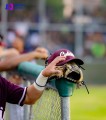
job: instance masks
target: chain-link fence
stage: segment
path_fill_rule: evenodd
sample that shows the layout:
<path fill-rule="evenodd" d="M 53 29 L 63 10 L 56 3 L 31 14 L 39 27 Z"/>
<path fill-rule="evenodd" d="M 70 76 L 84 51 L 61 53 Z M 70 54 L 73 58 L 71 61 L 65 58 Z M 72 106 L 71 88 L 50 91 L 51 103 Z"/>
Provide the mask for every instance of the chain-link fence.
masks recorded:
<path fill-rule="evenodd" d="M 41 100 L 38 100 L 37 104 L 34 105 L 33 108 L 32 120 L 36 120 L 34 119 L 39 120 L 61 120 L 61 106 L 60 102 L 61 104 L 60 98 L 57 91 L 51 88 L 47 88 L 44 92 L 41 98 L 39 99 Z"/>
<path fill-rule="evenodd" d="M 66 120 L 70 120 L 70 105 L 69 102 L 70 104 L 70 99 L 67 100 L 67 96 L 65 102 L 62 103 L 63 99 L 63 98 L 59 96 L 58 92 L 54 85 L 54 83 L 51 84 L 48 84 L 40 99 L 33 105 L 24 105 L 24 107 L 20 107 L 17 105 L 7 104 L 6 112 L 5 117 L 6 120 L 12 120 L 16 118 L 18 119 L 16 120 L 64 120 L 64 117 Z M 24 81 L 26 86 L 27 85 L 29 85 L 26 83 L 30 83 L 28 81 Z M 64 115 L 63 113 L 62 111 L 64 111 Z M 32 76 L 31 80 L 33 78 Z M 6 77 L 5 75 L 4 77 Z M 68 107 L 67 105 L 68 103 Z M 69 111 L 67 111 L 68 109 Z M 66 107 L 63 107 L 64 106 Z"/>

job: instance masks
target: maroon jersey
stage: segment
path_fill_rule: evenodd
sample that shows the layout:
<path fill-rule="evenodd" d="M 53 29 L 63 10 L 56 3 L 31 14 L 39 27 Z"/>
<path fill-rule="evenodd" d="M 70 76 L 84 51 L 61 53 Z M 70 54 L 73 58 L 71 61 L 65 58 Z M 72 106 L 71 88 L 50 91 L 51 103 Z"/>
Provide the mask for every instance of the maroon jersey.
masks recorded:
<path fill-rule="evenodd" d="M 13 84 L 8 81 L 7 80 L 0 76 L 0 120 L 3 120 L 3 115 L 5 110 L 6 102 L 14 104 L 19 104 L 21 107 L 23 104 L 23 102 L 25 98 L 26 94 L 26 88 L 23 88 Z"/>

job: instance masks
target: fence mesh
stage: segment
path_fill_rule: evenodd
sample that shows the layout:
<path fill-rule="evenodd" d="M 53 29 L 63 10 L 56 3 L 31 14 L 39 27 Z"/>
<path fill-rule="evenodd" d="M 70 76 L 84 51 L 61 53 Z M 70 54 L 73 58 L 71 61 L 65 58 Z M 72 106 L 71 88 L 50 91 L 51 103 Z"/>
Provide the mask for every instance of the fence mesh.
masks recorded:
<path fill-rule="evenodd" d="M 31 118 L 33 119 L 31 120 L 61 120 L 61 109 L 60 98 L 57 91 L 51 88 L 47 88 L 44 92 L 42 96 L 37 102 L 34 106 L 33 104 L 32 113 L 33 113 Z"/>

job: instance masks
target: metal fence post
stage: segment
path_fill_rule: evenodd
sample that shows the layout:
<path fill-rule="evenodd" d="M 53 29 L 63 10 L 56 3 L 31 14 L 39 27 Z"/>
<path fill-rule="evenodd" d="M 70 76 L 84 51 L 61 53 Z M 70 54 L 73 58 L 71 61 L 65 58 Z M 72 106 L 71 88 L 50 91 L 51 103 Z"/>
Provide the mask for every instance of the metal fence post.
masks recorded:
<path fill-rule="evenodd" d="M 71 82 L 67 81 L 67 79 L 63 79 L 63 78 L 59 80 L 56 80 L 55 84 L 56 82 L 56 87 L 58 91 L 61 98 L 61 120 L 70 120 L 71 119 L 70 112 L 70 96 L 72 96 L 75 86 L 75 84 Z"/>
<path fill-rule="evenodd" d="M 70 109 L 70 97 L 61 97 L 61 120 L 71 120 Z"/>

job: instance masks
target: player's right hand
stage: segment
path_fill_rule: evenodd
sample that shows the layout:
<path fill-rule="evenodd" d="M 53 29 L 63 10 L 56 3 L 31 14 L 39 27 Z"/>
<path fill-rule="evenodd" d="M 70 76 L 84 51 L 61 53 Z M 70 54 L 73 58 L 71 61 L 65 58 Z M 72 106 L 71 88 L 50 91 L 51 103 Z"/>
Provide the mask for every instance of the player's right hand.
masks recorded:
<path fill-rule="evenodd" d="M 34 50 L 37 52 L 42 53 L 47 53 L 48 55 L 48 50 L 46 48 L 42 47 L 38 47 Z"/>
<path fill-rule="evenodd" d="M 48 65 L 46 67 L 42 72 L 42 75 L 46 77 L 49 77 L 55 74 L 60 74 L 61 71 L 56 69 L 56 64 L 60 62 L 60 61 L 64 61 L 66 57 L 64 56 L 61 56 L 57 57 Z"/>
<path fill-rule="evenodd" d="M 48 55 L 47 53 L 43 53 L 35 52 L 35 59 L 45 59 L 43 60 L 47 59 Z"/>
<path fill-rule="evenodd" d="M 48 56 L 48 50 L 46 48 L 42 47 L 39 47 L 35 49 L 36 56 L 34 57 L 37 59 L 46 59 Z"/>

